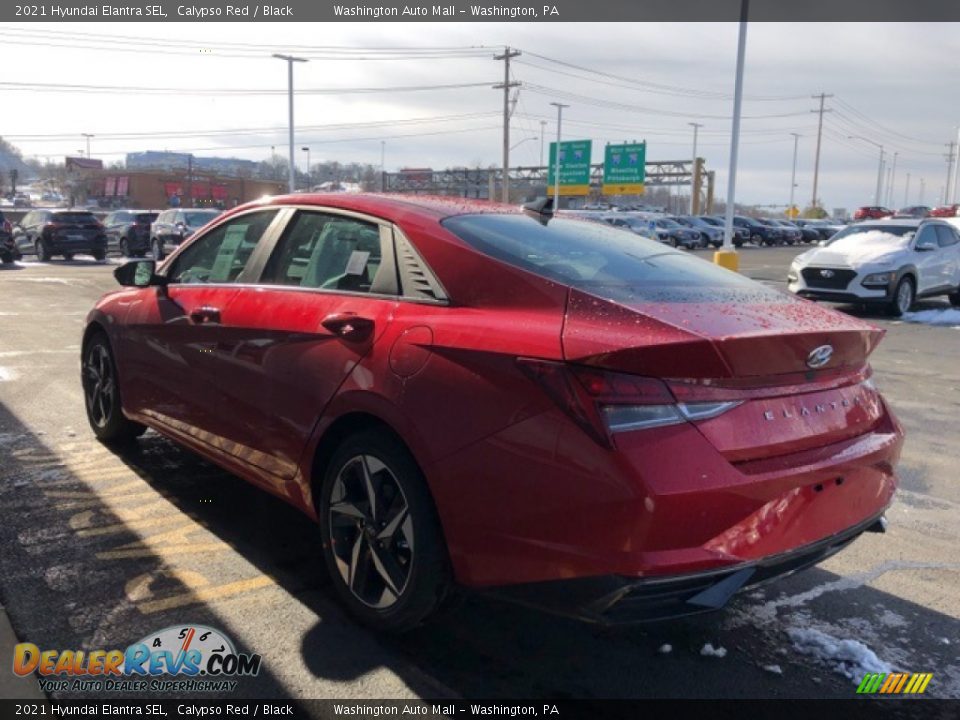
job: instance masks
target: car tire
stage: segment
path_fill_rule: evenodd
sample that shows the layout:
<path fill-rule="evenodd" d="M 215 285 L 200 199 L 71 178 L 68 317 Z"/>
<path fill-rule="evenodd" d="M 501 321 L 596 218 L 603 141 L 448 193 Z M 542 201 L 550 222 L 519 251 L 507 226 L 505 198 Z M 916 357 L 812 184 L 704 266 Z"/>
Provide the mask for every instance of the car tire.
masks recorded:
<path fill-rule="evenodd" d="M 381 631 L 402 632 L 417 626 L 438 609 L 451 589 L 452 575 L 438 516 L 421 470 L 403 443 L 386 430 L 368 430 L 347 437 L 335 451 L 320 483 L 318 506 L 325 562 L 336 594 L 350 614 L 366 625 Z"/>
<path fill-rule="evenodd" d="M 129 244 L 126 238 L 121 238 L 119 242 L 119 251 L 122 257 L 131 257 L 129 246 Z"/>
<path fill-rule="evenodd" d="M 951 305 L 955 307 L 960 307 L 960 288 L 957 291 L 948 295 L 948 298 Z"/>
<path fill-rule="evenodd" d="M 74 257 L 75 256 L 71 253 L 64 253 L 63 255 L 64 259 L 68 261 L 72 261 Z"/>
<path fill-rule="evenodd" d="M 145 432 L 146 427 L 128 419 L 123 415 L 116 365 L 107 336 L 99 331 L 84 345 L 81 367 L 81 379 L 88 422 L 98 440 L 110 444 L 120 444 L 133 441 Z"/>
<path fill-rule="evenodd" d="M 5 265 L 14 263 L 14 257 L 10 254 L 4 253 L 0 255 L 0 262 Z"/>
<path fill-rule="evenodd" d="M 153 259 L 158 262 L 162 261 L 164 259 L 164 255 L 162 245 L 158 239 L 154 238 L 151 242 L 150 248 Z"/>
<path fill-rule="evenodd" d="M 912 277 L 908 276 L 904 276 L 898 283 L 888 307 L 891 314 L 896 317 L 900 317 L 911 308 L 915 299 L 915 286 Z"/>
<path fill-rule="evenodd" d="M 92 254 L 95 260 L 101 262 L 106 259 L 106 249 L 101 249 L 99 250 L 94 250 Z"/>
<path fill-rule="evenodd" d="M 34 245 L 35 253 L 39 262 L 48 262 L 51 258 L 50 254 L 44 245 L 41 239 L 36 240 Z"/>

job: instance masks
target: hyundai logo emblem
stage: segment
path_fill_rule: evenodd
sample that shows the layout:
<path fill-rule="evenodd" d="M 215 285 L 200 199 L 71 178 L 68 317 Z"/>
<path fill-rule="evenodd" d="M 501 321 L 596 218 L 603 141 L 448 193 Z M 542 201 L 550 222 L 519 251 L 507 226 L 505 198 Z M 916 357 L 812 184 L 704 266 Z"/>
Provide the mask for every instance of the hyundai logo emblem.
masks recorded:
<path fill-rule="evenodd" d="M 830 345 L 823 345 L 814 349 L 808 354 L 806 362 L 807 366 L 813 369 L 821 368 L 828 364 L 833 354 L 833 347 Z"/>
<path fill-rule="evenodd" d="M 820 271 L 820 275 L 825 278 L 830 278 L 834 277 L 835 274 L 833 270 L 828 269 L 824 269 Z"/>

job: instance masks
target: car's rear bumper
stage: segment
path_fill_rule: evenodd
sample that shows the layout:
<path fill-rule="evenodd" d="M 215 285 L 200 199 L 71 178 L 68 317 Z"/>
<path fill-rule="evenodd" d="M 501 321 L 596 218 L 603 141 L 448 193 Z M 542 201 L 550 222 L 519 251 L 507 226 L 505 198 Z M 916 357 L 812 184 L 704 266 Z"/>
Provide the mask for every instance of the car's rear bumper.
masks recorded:
<path fill-rule="evenodd" d="M 487 594 L 538 609 L 605 625 L 621 625 L 654 621 L 719 610 L 741 589 L 765 583 L 815 565 L 841 550 L 865 531 L 884 532 L 887 522 L 881 512 L 850 528 L 800 548 L 760 559 L 708 571 L 667 576 L 656 576 L 640 579 L 614 575 L 532 583 L 488 590 Z"/>

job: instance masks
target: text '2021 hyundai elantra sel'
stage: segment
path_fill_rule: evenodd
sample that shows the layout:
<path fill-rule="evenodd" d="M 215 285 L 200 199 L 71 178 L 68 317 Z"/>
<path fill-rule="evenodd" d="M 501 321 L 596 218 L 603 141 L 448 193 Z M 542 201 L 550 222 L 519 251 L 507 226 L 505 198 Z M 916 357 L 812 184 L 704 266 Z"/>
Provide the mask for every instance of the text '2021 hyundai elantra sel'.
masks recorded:
<path fill-rule="evenodd" d="M 476 589 L 596 622 L 615 624 L 718 609 L 739 589 L 821 561 L 866 530 L 880 529 L 894 492 L 903 431 L 872 383 L 868 357 L 883 333 L 869 324 L 771 289 L 695 257 L 609 226 L 549 215 L 547 203 L 528 210 L 452 199 L 343 194 L 278 196 L 234 209 L 203 228 L 160 265 L 151 259 L 131 262 L 115 271 L 122 288 L 103 297 L 89 315 L 82 342 L 82 380 L 90 425 L 104 442 L 132 441 L 148 426 L 290 503 L 320 523 L 323 557 L 337 595 L 356 617 L 379 629 L 407 629 L 433 614 L 453 588 Z"/>

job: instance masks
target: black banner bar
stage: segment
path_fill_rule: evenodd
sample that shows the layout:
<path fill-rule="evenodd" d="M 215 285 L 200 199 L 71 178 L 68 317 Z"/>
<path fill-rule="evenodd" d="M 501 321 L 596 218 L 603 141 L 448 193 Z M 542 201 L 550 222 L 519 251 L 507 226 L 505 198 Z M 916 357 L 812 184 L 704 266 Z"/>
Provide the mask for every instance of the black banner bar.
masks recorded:
<path fill-rule="evenodd" d="M 392 0 L 273 0 L 269 2 L 241 0 L 138 0 L 103 2 L 76 0 L 54 0 L 50 2 L 3 4 L 0 8 L 0 22 L 105 22 L 403 22 L 641 22 L 682 21 L 731 22 L 739 20 L 741 0 L 540 0 L 536 1 L 444 0 L 437 2 L 399 2 Z M 960 21 L 960 2 L 954 0 L 775 0 L 754 0 L 750 5 L 749 21 L 756 22 L 874 22 Z"/>

